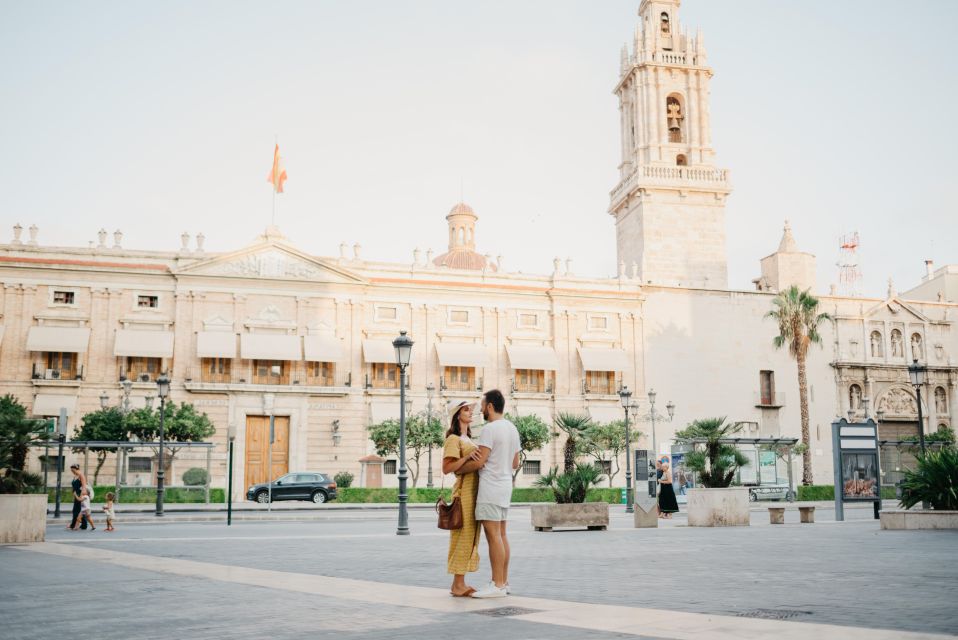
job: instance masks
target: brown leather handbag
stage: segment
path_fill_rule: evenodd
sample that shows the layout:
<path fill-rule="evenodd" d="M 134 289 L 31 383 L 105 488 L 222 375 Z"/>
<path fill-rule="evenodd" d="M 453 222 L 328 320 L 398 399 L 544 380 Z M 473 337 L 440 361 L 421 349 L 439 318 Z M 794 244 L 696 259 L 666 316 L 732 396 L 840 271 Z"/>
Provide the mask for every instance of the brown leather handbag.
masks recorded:
<path fill-rule="evenodd" d="M 443 474 L 441 484 L 440 494 L 437 500 L 435 508 L 438 515 L 438 528 L 445 530 L 460 530 L 463 526 L 463 519 L 461 501 L 459 496 L 453 496 L 451 504 L 446 503 L 443 496 L 445 474 Z"/>

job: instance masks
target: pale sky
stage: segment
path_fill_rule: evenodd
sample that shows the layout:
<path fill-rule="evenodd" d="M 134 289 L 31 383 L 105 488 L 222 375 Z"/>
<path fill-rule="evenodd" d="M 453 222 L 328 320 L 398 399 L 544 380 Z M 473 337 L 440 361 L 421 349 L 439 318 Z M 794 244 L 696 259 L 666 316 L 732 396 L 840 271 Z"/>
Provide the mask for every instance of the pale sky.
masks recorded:
<path fill-rule="evenodd" d="M 101 227 L 124 230 L 126 248 L 176 250 L 181 232 L 205 232 L 207 251 L 231 251 L 249 243 L 270 221 L 271 190 L 266 180 L 277 135 L 288 173 L 287 192 L 278 197 L 277 224 L 298 247 L 318 255 L 337 255 L 340 241 L 360 242 L 369 260 L 411 261 L 413 248 L 445 250 L 445 214 L 462 193 L 479 215 L 478 251 L 504 256 L 506 270 L 549 274 L 554 256 L 571 257 L 577 274 L 607 276 L 616 273 L 613 219 L 607 214 L 608 194 L 617 182 L 619 138 L 615 86 L 621 45 L 633 36 L 639 0 L 393 0 L 272 2 L 204 1 L 40 2 L 0 0 L 0 241 L 9 241 L 13 223 L 40 226 L 40 244 L 86 245 Z M 837 280 L 838 236 L 859 230 L 865 294 L 882 295 L 890 275 L 902 291 L 918 283 L 927 257 L 939 264 L 958 263 L 958 220 L 953 194 L 956 175 L 958 73 L 953 70 L 958 3 L 947 0 L 684 0 L 679 18 L 684 26 L 703 29 L 713 77 L 711 111 L 717 162 L 731 171 L 734 190 L 727 207 L 730 286 L 750 289 L 760 258 L 776 250 L 784 218 L 790 219 L 800 248 L 817 254 L 819 291 Z"/>

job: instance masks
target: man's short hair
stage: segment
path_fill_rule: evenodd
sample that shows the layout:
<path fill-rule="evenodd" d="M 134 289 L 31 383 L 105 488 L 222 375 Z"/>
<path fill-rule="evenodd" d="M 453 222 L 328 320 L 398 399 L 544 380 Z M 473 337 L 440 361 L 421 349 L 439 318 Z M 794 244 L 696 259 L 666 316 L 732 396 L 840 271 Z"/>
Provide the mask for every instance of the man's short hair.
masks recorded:
<path fill-rule="evenodd" d="M 493 389 L 486 392 L 483 396 L 484 401 L 492 406 L 495 412 L 501 414 L 504 412 L 505 403 L 505 399 L 501 391 L 497 389 Z"/>

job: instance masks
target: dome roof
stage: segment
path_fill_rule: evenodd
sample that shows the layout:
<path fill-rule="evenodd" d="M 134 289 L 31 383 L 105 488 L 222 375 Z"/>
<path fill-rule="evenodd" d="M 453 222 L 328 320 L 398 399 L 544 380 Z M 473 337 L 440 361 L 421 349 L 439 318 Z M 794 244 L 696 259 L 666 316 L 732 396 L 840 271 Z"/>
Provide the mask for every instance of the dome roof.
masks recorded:
<path fill-rule="evenodd" d="M 474 210 L 468 205 L 462 202 L 459 202 L 451 208 L 446 217 L 450 216 L 462 214 L 476 216 Z"/>
<path fill-rule="evenodd" d="M 438 267 L 445 267 L 453 269 L 472 270 L 480 270 L 487 269 L 491 271 L 497 271 L 496 265 L 477 252 L 466 249 L 456 249 L 436 257 L 433 261 L 434 265 Z"/>

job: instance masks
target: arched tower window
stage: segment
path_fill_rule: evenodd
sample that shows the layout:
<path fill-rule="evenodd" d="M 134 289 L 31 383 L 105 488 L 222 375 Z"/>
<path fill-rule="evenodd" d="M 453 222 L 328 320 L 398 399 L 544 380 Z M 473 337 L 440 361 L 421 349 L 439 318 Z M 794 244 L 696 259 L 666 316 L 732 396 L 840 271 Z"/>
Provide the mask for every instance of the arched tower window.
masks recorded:
<path fill-rule="evenodd" d="M 662 12 L 660 18 L 660 26 L 662 35 L 671 35 L 671 30 L 670 17 L 667 12 Z"/>
<path fill-rule="evenodd" d="M 688 162 L 687 157 L 683 154 L 678 154 L 676 158 L 676 165 L 679 166 L 687 166 Z"/>
<path fill-rule="evenodd" d="M 674 96 L 667 97 L 666 109 L 669 138 L 669 143 L 683 143 L 682 128 L 684 118 L 684 114 L 681 101 L 678 96 Z"/>
<path fill-rule="evenodd" d="M 464 228 L 460 227 L 458 231 L 458 245 L 463 245 L 465 241 L 465 232 Z"/>

